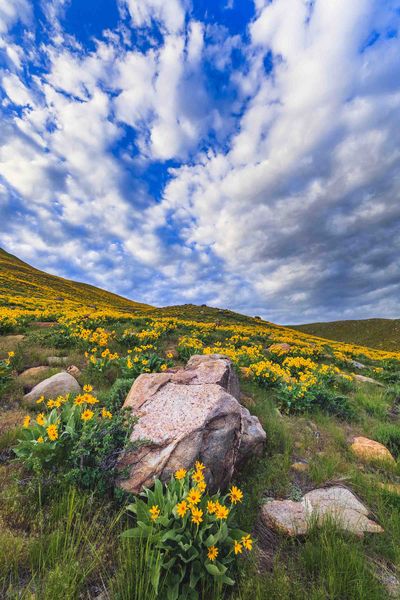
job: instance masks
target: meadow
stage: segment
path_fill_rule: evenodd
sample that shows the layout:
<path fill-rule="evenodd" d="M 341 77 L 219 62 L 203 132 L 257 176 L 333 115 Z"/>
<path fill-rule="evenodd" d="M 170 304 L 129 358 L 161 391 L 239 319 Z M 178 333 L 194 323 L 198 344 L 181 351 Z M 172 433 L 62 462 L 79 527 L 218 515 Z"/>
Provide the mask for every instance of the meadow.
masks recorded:
<path fill-rule="evenodd" d="M 112 302 L 106 292 L 93 303 L 75 287 L 75 296 L 57 300 L 50 281 L 51 294 L 24 294 L 18 270 L 7 270 L 8 282 L 2 287 L 0 320 L 0 597 L 15 599 L 59 600 L 76 598 L 129 600 L 189 598 L 246 600 L 250 595 L 256 599 L 371 600 L 394 597 L 400 566 L 400 353 L 327 340 L 228 311 L 190 305 L 163 309 Z M 115 458 L 127 442 L 134 421 L 120 409 L 131 384 L 140 373 L 157 372 L 185 364 L 191 355 L 217 353 L 230 357 L 240 378 L 243 404 L 259 418 L 268 436 L 264 456 L 255 458 L 236 474 L 230 492 L 223 490 L 217 499 L 222 521 L 226 512 L 235 509 L 236 531 L 226 518 L 227 535 L 205 543 L 189 539 L 187 544 L 201 554 L 201 544 L 206 545 L 206 555 L 197 577 L 180 597 L 160 566 L 166 553 L 175 560 L 173 527 L 188 509 L 180 503 L 187 498 L 189 477 L 198 482 L 200 504 L 207 493 L 201 486 L 201 466 L 186 474 L 178 474 L 168 489 L 157 489 L 143 509 L 128 510 L 134 498 L 115 487 Z M 312 527 L 305 539 L 265 535 L 258 521 L 260 503 L 270 498 L 298 500 L 307 490 L 335 483 L 349 487 L 368 507 L 385 532 L 360 538 L 340 530 L 335 521 Z M 58 357 L 66 365 L 76 365 L 83 394 L 25 406 L 24 392 L 40 380 L 64 368 L 49 365 L 49 357 Z M 384 443 L 396 459 L 392 462 L 363 462 L 350 451 L 350 440 L 359 434 Z M 47 365 L 47 370 L 27 380 L 19 376 L 29 368 Z M 187 524 L 196 533 L 206 522 L 205 515 L 198 515 L 199 523 Z M 178 489 L 186 489 L 178 504 L 163 511 L 172 498 L 178 498 Z M 382 385 L 360 381 L 354 375 L 360 373 Z M 222 542 L 233 541 L 224 559 Z M 162 544 L 157 534 L 165 527 Z"/>

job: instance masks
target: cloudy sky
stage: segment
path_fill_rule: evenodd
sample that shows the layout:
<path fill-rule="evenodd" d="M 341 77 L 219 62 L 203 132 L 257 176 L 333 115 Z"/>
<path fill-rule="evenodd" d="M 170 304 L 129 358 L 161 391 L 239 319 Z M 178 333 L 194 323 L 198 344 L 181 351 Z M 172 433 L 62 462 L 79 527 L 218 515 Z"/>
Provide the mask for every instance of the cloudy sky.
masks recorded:
<path fill-rule="evenodd" d="M 95 284 L 131 298 L 157 305 L 191 302 L 226 307 L 284 324 L 344 318 L 400 317 L 400 0 L 0 0 L 0 246 L 48 272 Z"/>

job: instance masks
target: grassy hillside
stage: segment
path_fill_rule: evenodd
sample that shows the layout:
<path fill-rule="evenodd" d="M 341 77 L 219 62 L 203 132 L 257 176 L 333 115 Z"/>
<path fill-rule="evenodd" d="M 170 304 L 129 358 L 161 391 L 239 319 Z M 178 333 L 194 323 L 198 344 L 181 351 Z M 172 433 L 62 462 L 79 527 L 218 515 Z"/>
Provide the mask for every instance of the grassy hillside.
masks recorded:
<path fill-rule="evenodd" d="M 98 310 L 113 309 L 131 312 L 150 307 L 147 305 L 135 302 L 88 284 L 72 281 L 46 273 L 31 266 L 0 248 L 0 306 L 11 306 L 21 308 L 55 308 L 64 309 L 68 307 L 84 307 L 93 308 Z"/>
<path fill-rule="evenodd" d="M 323 338 L 381 349 L 396 351 L 400 349 L 400 319 L 388 319 L 372 318 L 374 319 L 356 320 L 348 320 L 305 324 L 293 326 L 288 326 L 294 329 Z"/>
<path fill-rule="evenodd" d="M 177 599 L 176 582 L 167 586 L 165 578 L 178 563 L 186 583 L 193 581 L 193 600 L 304 600 L 389 600 L 398 596 L 400 581 L 400 354 L 326 339 L 219 308 L 189 304 L 162 308 L 147 307 L 95 288 L 45 274 L 2 251 L 0 279 L 0 599 L 86 600 L 154 600 Z M 232 483 L 244 493 L 235 508 L 227 496 L 218 496 L 227 512 L 236 510 L 234 537 L 248 531 L 257 551 L 239 543 L 239 552 L 223 532 L 228 521 L 218 526 L 218 532 L 205 544 L 204 527 L 216 522 L 206 489 L 199 488 L 203 524 L 178 520 L 176 504 L 158 489 L 156 496 L 128 519 L 127 508 L 135 498 L 116 489 L 115 462 L 128 441 L 134 424 L 121 408 L 133 382 L 141 373 L 162 372 L 182 367 L 192 354 L 221 354 L 229 356 L 240 379 L 242 404 L 259 419 L 267 435 L 263 456 L 255 456 L 235 473 Z M 260 527 L 259 510 L 266 499 L 299 501 L 306 491 L 343 484 L 365 504 L 384 531 L 359 537 L 343 531 L 336 519 L 312 526 L 302 540 L 289 539 L 281 532 Z M 39 382 L 67 368 L 85 391 L 28 401 L 24 394 Z M 394 457 L 389 461 L 366 461 L 351 450 L 354 436 L 365 436 L 386 445 Z M 161 539 L 169 555 L 162 574 L 160 553 L 152 536 L 164 522 L 172 529 Z M 150 537 L 120 537 L 141 518 Z M 189 536 L 190 544 L 175 545 L 176 525 Z M 204 583 L 189 573 L 188 560 L 193 558 Z M 218 552 L 214 565 L 209 555 L 211 541 Z M 162 520 L 152 514 L 153 509 L 162 510 Z M 225 568 L 231 579 L 220 579 Z M 364 363 L 360 373 L 353 361 Z"/>

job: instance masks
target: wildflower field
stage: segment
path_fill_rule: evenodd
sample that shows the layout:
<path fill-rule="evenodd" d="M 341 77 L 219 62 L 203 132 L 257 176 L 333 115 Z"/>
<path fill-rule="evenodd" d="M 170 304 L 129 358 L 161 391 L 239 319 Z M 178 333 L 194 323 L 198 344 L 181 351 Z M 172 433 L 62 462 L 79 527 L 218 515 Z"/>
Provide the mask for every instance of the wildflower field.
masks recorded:
<path fill-rule="evenodd" d="M 188 305 L 158 309 L 134 303 L 95 289 L 65 281 L 63 293 L 50 275 L 44 289 L 39 275 L 5 256 L 2 264 L 0 302 L 0 597 L 48 600 L 84 598 L 149 599 L 253 599 L 371 599 L 391 598 L 387 582 L 400 574 L 400 352 L 375 349 L 323 339 L 254 318 L 218 309 Z M 158 372 L 182 365 L 194 354 L 221 354 L 230 357 L 241 380 L 242 402 L 258 417 L 267 433 L 267 450 L 237 474 L 229 489 L 209 497 L 202 474 L 207 465 L 195 464 L 191 472 L 179 471 L 164 487 L 159 481 L 138 500 L 115 487 L 115 462 L 127 442 L 135 419 L 120 408 L 134 380 L 141 373 Z M 333 522 L 312 530 L 306 540 L 275 538 L 266 545 L 257 528 L 259 505 L 266 498 L 298 499 L 306 491 L 335 481 L 350 487 L 370 508 L 385 533 L 360 539 L 338 530 Z M 83 393 L 23 404 L 27 383 L 21 374 L 34 367 L 48 366 L 43 378 L 63 367 L 50 367 L 49 356 L 78 367 Z M 384 443 L 396 459 L 393 463 L 361 463 L 349 450 L 349 439 L 358 434 Z M 357 373 L 376 382 L 359 381 Z M 293 467 L 297 462 L 306 466 L 300 470 Z"/>

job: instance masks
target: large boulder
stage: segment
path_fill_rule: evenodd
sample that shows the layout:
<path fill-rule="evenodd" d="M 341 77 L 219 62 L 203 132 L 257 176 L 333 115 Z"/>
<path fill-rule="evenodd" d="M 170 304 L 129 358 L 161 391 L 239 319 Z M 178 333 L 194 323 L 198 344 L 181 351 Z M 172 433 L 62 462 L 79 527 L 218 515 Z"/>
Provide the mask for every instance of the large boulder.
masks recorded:
<path fill-rule="evenodd" d="M 367 532 L 372 533 L 380 533 L 384 530 L 375 522 L 368 518 L 369 511 L 356 497 L 349 489 L 339 486 L 325 488 L 315 489 L 304 495 L 300 502 L 294 502 L 290 500 L 276 500 L 265 503 L 261 508 L 261 520 L 264 525 L 274 531 L 291 537 L 305 535 L 313 523 L 321 524 L 328 519 L 333 521 L 340 527 L 361 537 Z"/>
<path fill-rule="evenodd" d="M 46 399 L 53 399 L 60 395 L 64 396 L 67 394 L 77 394 L 81 392 L 81 388 L 76 379 L 71 375 L 63 371 L 48 378 L 38 384 L 27 394 L 23 397 L 25 404 L 34 404 L 42 395 Z"/>
<path fill-rule="evenodd" d="M 137 494 L 145 486 L 151 486 L 155 478 L 168 479 L 174 471 L 181 467 L 190 468 L 197 458 L 207 465 L 207 480 L 209 487 L 213 490 L 226 488 L 238 463 L 253 453 L 260 452 L 267 437 L 257 418 L 252 416 L 238 401 L 240 391 L 237 377 L 228 358 L 217 355 L 192 356 L 185 368 L 179 371 L 140 375 L 135 381 L 123 406 L 130 407 L 139 419 L 130 438 L 131 442 L 147 441 L 137 449 L 126 451 L 119 463 L 120 468 L 128 472 L 127 477 L 120 480 L 120 487 Z"/>

